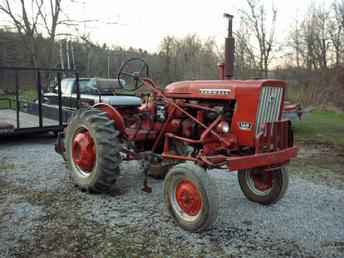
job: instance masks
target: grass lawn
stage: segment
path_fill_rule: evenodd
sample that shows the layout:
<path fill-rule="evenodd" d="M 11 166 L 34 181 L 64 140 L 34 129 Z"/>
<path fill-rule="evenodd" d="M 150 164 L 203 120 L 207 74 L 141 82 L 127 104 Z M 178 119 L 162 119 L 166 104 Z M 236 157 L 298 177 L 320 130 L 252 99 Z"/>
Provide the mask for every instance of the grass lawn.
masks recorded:
<path fill-rule="evenodd" d="M 329 144 L 334 145 L 340 147 L 344 147 L 344 113 L 343 113 L 315 111 L 308 114 L 300 121 L 293 121 L 293 125 L 296 138 L 299 142 L 312 143 Z"/>
<path fill-rule="evenodd" d="M 296 143 L 299 148 L 298 158 L 292 160 L 289 166 L 289 171 L 294 175 L 316 183 L 326 184 L 337 187 L 344 190 L 344 113 L 315 111 L 306 115 L 302 121 L 293 121 L 294 132 L 296 137 Z"/>
<path fill-rule="evenodd" d="M 8 96 L 4 97 L 0 96 L 0 109 L 8 109 L 10 106 L 9 99 L 10 99 L 12 107 L 13 109 L 15 106 L 15 99 L 11 97 L 6 97 Z"/>
<path fill-rule="evenodd" d="M 11 101 L 12 109 L 14 109 L 16 104 L 15 96 L 13 93 L 12 95 L 8 95 L 0 96 L 0 109 L 8 109 L 9 107 L 9 103 L 8 99 L 12 100 Z M 20 100 L 25 100 L 23 101 L 31 102 L 37 99 L 37 94 L 36 90 L 23 90 L 25 91 L 20 91 L 19 96 Z"/>

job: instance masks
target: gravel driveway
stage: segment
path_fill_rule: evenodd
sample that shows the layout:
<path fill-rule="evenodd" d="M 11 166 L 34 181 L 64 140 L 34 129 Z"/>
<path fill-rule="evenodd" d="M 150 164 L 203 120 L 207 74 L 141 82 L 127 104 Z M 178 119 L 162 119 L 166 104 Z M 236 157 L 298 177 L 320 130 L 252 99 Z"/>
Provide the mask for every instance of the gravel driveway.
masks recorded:
<path fill-rule="evenodd" d="M 73 186 L 62 160 L 53 150 L 53 142 L 50 138 L 43 140 L 25 140 L 18 143 L 0 143 L 0 257 L 192 257 L 344 257 L 344 191 L 319 183 L 314 183 L 292 176 L 290 180 L 290 186 L 285 198 L 275 205 L 266 207 L 247 201 L 239 188 L 236 174 L 218 170 L 208 171 L 216 181 L 220 194 L 220 210 L 218 220 L 209 231 L 201 234 L 191 234 L 179 228 L 165 210 L 162 193 L 162 181 L 150 179 L 150 183 L 154 193 L 148 194 L 141 191 L 143 177 L 137 162 L 124 163 L 122 167 L 122 175 L 118 182 L 118 191 L 112 195 L 90 194 L 81 192 Z"/>

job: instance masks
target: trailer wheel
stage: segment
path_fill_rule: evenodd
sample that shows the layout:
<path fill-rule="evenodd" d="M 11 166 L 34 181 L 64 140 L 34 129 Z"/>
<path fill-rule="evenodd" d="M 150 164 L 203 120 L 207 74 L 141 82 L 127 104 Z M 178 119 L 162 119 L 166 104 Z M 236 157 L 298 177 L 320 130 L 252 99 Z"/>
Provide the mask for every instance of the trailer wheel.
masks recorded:
<path fill-rule="evenodd" d="M 273 204 L 280 200 L 284 195 L 288 187 L 288 173 L 286 168 L 279 168 L 272 171 L 263 171 L 259 169 L 253 169 L 243 170 L 238 172 L 238 176 L 240 187 L 247 199 L 265 205 Z"/>
<path fill-rule="evenodd" d="M 185 230 L 192 232 L 202 232 L 211 226 L 216 219 L 218 211 L 218 196 L 215 184 L 204 169 L 192 163 L 188 162 L 174 166 L 167 175 L 164 182 L 164 195 L 165 203 L 169 212 L 180 226 Z"/>
<path fill-rule="evenodd" d="M 118 132 L 115 128 L 114 122 L 107 117 L 106 113 L 91 108 L 89 109 L 81 109 L 75 112 L 66 130 L 65 145 L 66 150 L 65 157 L 66 155 L 67 164 L 71 171 L 71 175 L 76 185 L 82 189 L 87 191 L 98 192 L 110 192 L 120 172 L 119 165 L 121 161 L 119 149 Z"/>

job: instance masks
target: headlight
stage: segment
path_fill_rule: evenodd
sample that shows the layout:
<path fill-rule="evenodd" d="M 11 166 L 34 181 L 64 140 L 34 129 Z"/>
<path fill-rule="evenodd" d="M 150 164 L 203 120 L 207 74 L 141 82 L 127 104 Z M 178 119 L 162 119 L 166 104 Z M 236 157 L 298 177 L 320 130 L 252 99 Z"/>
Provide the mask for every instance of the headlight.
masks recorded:
<path fill-rule="evenodd" d="M 228 122 L 224 121 L 223 121 L 219 123 L 217 127 L 217 131 L 220 133 L 222 133 L 226 134 L 230 132 L 230 126 Z"/>

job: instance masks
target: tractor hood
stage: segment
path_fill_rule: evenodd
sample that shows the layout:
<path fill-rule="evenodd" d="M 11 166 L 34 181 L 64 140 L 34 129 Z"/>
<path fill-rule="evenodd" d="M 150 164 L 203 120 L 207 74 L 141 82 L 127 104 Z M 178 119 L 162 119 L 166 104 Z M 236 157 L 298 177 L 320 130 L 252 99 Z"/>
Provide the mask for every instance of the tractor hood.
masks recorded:
<path fill-rule="evenodd" d="M 284 81 L 272 80 L 249 80 L 245 81 L 235 80 L 209 80 L 207 81 L 185 81 L 177 82 L 170 84 L 166 87 L 164 92 L 167 97 L 176 98 L 183 98 L 206 99 L 219 99 L 217 100 L 235 99 L 236 94 L 240 92 L 240 94 L 249 95 L 256 94 L 260 94 L 260 88 L 264 86 L 281 87 L 285 87 L 286 85 Z"/>

